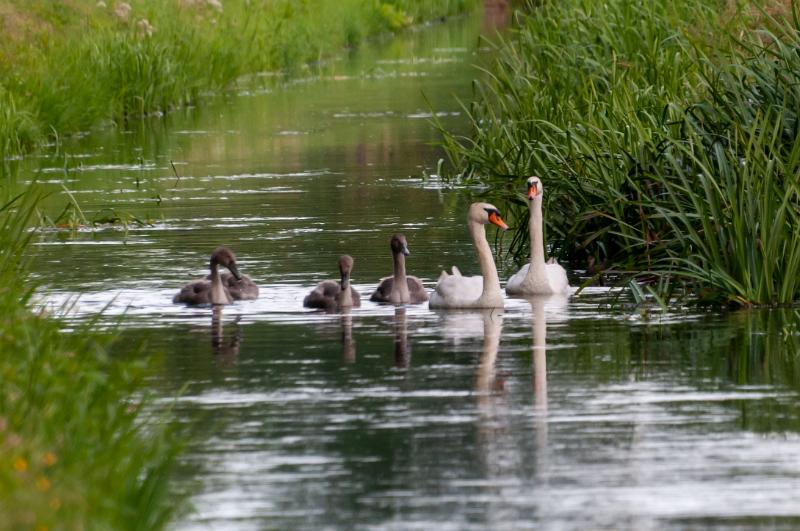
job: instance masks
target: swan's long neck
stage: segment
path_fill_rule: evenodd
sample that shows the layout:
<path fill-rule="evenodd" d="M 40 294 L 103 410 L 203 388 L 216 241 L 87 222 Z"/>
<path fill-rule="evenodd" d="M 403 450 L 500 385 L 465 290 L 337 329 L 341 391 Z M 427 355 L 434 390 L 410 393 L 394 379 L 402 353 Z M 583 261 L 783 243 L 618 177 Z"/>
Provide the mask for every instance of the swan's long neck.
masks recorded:
<path fill-rule="evenodd" d="M 540 196 L 530 201 L 530 219 L 529 226 L 531 257 L 531 263 L 528 274 L 532 275 L 534 270 L 540 271 L 544 269 L 545 265 L 543 231 L 542 208 L 542 200 Z"/>
<path fill-rule="evenodd" d="M 406 274 L 405 257 L 402 252 L 393 253 L 393 281 L 392 292 L 389 299 L 393 302 L 409 302 L 410 298 Z"/>
<path fill-rule="evenodd" d="M 478 255 L 478 259 L 483 279 L 483 290 L 482 297 L 488 294 L 501 293 L 499 279 L 496 267 L 489 244 L 486 238 L 485 231 L 483 224 L 474 221 L 470 221 L 469 228 Z"/>
<path fill-rule="evenodd" d="M 219 273 L 217 261 L 212 260 L 210 264 L 211 276 L 211 293 L 210 302 L 214 305 L 227 304 L 231 302 L 222 284 L 221 277 Z"/>
<path fill-rule="evenodd" d="M 352 295 L 350 287 L 350 276 L 349 272 L 343 272 L 341 278 L 341 284 L 340 282 L 341 290 L 339 296 L 339 306 L 352 306 Z"/>

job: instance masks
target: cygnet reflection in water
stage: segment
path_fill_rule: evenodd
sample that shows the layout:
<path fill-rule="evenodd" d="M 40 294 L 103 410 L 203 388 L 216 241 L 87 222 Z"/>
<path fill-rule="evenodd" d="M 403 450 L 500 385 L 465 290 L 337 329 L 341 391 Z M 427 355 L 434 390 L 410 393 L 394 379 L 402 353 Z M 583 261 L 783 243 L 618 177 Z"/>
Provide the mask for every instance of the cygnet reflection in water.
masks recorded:
<path fill-rule="evenodd" d="M 395 366 L 398 368 L 408 368 L 410 365 L 411 351 L 408 343 L 407 324 L 407 316 L 405 307 L 396 307 L 393 320 L 394 334 L 394 352 Z"/>
<path fill-rule="evenodd" d="M 342 355 L 344 361 L 348 363 L 354 363 L 356 360 L 356 346 L 353 337 L 353 327 L 352 316 L 349 309 L 351 308 L 347 307 L 342 309 L 341 314 L 341 333 Z"/>
<path fill-rule="evenodd" d="M 237 315 L 234 321 L 228 327 L 228 334 L 225 333 L 225 328 L 223 317 L 223 306 L 214 306 L 212 313 L 211 327 L 212 337 L 212 349 L 214 354 L 221 363 L 225 365 L 233 365 L 237 362 L 242 340 L 242 333 L 239 323 L 241 316 Z"/>

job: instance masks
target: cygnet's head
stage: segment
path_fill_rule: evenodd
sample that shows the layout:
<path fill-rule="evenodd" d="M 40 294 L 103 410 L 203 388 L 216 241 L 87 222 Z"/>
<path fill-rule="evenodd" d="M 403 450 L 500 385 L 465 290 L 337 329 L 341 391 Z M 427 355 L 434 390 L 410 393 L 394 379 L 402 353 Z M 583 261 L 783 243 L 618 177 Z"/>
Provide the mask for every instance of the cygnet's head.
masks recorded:
<path fill-rule="evenodd" d="M 353 267 L 354 260 L 351 256 L 347 255 L 342 255 L 339 260 L 339 269 L 341 274 L 343 278 L 349 278 L 351 272 Z"/>
<path fill-rule="evenodd" d="M 401 254 L 407 256 L 410 254 L 407 244 L 406 237 L 402 234 L 397 233 L 393 235 L 391 239 L 390 246 L 392 250 L 393 254 Z"/>
<path fill-rule="evenodd" d="M 212 268 L 216 265 L 227 267 L 237 280 L 241 280 L 241 275 L 238 270 L 234 253 L 229 249 L 225 247 L 219 247 L 211 254 L 211 264 Z"/>

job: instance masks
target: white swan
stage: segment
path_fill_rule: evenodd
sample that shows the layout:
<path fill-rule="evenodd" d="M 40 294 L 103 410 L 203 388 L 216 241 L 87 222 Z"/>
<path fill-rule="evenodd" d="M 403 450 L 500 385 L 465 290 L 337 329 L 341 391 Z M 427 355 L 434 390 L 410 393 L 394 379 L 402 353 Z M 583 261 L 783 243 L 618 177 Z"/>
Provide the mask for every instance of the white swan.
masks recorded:
<path fill-rule="evenodd" d="M 565 293 L 569 292 L 569 284 L 565 269 L 552 259 L 546 263 L 544 257 L 542 206 L 543 188 L 540 178 L 534 176 L 527 179 L 527 195 L 529 200 L 530 216 L 529 226 L 531 255 L 529 264 L 525 265 L 507 281 L 506 292 L 510 295 L 539 295 Z"/>
<path fill-rule="evenodd" d="M 451 275 L 443 271 L 433 293 L 430 298 L 429 308 L 500 308 L 504 306 L 502 293 L 496 268 L 490 247 L 486 238 L 484 225 L 491 223 L 505 230 L 509 229 L 501 217 L 496 207 L 487 203 L 473 203 L 469 209 L 467 219 L 468 225 L 478 256 L 481 272 L 480 276 L 463 276 L 457 268 L 453 266 Z"/>

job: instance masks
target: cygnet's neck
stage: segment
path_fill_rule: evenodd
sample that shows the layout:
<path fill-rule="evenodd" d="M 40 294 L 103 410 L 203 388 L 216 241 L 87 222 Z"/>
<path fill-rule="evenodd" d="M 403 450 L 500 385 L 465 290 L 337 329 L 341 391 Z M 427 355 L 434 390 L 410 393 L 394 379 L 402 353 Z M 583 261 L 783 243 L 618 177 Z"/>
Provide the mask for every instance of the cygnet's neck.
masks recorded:
<path fill-rule="evenodd" d="M 341 280 L 340 285 L 341 290 L 338 297 L 338 302 L 340 306 L 352 306 L 352 295 L 350 287 L 350 272 L 343 272 L 341 276 Z"/>
<path fill-rule="evenodd" d="M 395 252 L 393 255 L 393 278 L 392 291 L 390 294 L 390 301 L 394 303 L 405 303 L 410 301 L 410 297 L 406 275 L 405 256 L 402 252 Z"/>
<path fill-rule="evenodd" d="M 221 277 L 218 270 L 218 263 L 213 259 L 210 264 L 211 276 L 211 287 L 210 302 L 214 305 L 229 304 L 231 301 L 229 296 L 222 285 Z"/>

